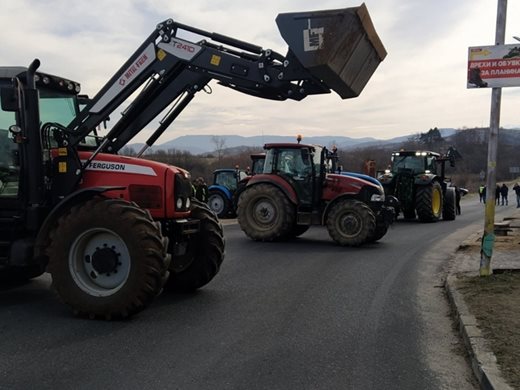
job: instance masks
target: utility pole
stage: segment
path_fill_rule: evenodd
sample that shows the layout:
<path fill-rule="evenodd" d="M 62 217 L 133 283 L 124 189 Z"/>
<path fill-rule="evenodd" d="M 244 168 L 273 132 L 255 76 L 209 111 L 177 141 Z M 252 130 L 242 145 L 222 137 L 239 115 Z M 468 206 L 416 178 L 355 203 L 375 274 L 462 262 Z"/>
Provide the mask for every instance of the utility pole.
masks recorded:
<path fill-rule="evenodd" d="M 486 184 L 487 188 L 484 231 L 481 246 L 480 271 L 480 276 L 490 276 L 493 272 L 491 266 L 491 260 L 495 238 L 494 230 L 495 208 L 496 170 L 498 136 L 500 124 L 501 88 L 493 87 L 492 91 L 489 140 L 488 141 L 487 176 Z M 503 45 L 505 41 L 505 31 L 507 8 L 507 0 L 498 0 L 495 45 Z"/>

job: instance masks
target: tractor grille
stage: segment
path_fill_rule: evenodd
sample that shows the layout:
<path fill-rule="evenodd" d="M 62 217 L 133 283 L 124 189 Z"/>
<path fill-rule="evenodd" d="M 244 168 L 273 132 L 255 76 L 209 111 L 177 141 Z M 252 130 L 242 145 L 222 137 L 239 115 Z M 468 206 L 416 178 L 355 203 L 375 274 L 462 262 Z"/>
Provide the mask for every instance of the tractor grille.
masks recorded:
<path fill-rule="evenodd" d="M 189 201 L 191 197 L 192 193 L 192 186 L 190 180 L 183 175 L 178 172 L 175 176 L 175 186 L 174 190 L 175 200 L 175 207 L 176 211 L 189 211 Z M 179 198 L 183 201 L 178 203 Z M 181 205 L 181 207 L 178 206 Z"/>

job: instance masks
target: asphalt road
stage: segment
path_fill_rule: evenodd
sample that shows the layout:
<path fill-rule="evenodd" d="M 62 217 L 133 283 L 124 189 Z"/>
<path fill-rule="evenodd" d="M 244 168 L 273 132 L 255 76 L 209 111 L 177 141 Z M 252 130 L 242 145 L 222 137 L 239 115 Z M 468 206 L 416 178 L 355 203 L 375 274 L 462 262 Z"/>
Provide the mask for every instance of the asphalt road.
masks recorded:
<path fill-rule="evenodd" d="M 16 289 L 0 290 L 0 389 L 352 389 L 403 389 L 476 388 L 450 319 L 448 306 L 441 287 L 450 254 L 463 239 L 483 220 L 483 208 L 472 198 L 463 203 L 463 214 L 456 221 L 427 224 L 399 221 L 380 242 L 361 248 L 342 248 L 333 244 L 323 228 L 312 228 L 300 238 L 287 243 L 257 243 L 246 238 L 236 224 L 226 220 L 227 255 L 221 271 L 211 283 L 194 295 L 163 294 L 146 310 L 128 321 L 108 322 L 75 318 L 56 298 L 49 288 L 50 282 L 46 275 Z"/>

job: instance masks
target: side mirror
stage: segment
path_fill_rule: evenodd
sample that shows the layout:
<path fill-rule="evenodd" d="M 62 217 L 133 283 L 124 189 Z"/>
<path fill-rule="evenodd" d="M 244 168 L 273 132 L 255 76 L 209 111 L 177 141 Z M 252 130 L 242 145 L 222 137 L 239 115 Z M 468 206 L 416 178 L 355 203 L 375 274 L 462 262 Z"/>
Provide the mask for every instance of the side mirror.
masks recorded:
<path fill-rule="evenodd" d="M 15 88 L 11 87 L 3 87 L 0 91 L 1 107 L 3 111 L 7 111 L 14 112 L 19 110 L 19 104 Z"/>

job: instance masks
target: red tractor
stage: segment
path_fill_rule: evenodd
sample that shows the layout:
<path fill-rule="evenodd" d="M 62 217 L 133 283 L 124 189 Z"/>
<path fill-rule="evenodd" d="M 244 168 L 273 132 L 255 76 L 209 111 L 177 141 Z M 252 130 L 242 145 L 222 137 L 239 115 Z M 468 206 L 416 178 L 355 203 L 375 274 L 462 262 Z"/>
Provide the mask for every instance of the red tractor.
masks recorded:
<path fill-rule="evenodd" d="M 265 145 L 266 154 L 263 172 L 250 178 L 238 201 L 238 221 L 245 234 L 254 240 L 263 241 L 283 240 L 301 235 L 312 225 L 325 225 L 332 239 L 342 246 L 357 246 L 365 243 L 377 241 L 384 236 L 394 217 L 394 208 L 386 203 L 383 188 L 375 179 L 362 174 L 331 173 L 334 156 L 326 148 L 316 145 L 307 145 L 299 143 L 274 143 Z"/>
<path fill-rule="evenodd" d="M 207 84 L 214 79 L 222 85 L 257 97 L 278 100 L 300 100 L 310 95 L 337 92 L 343 99 L 357 96 L 386 53 L 371 23 L 366 6 L 340 10 L 279 14 L 277 24 L 289 47 L 286 56 L 250 43 L 167 20 L 159 24 L 149 36 L 93 98 L 80 95 L 80 83 L 38 71 L 40 63 L 37 59 L 28 67 L 0 67 L 1 108 L 0 115 L 0 146 L 3 150 L 0 166 L 0 280 L 30 279 L 48 270 L 57 293 L 77 314 L 94 318 L 126 317 L 143 309 L 165 286 L 172 290 L 192 291 L 210 282 L 220 269 L 225 249 L 222 227 L 208 206 L 193 199 L 189 173 L 183 169 L 139 158 L 163 133 L 200 91 L 211 92 Z M 161 120 L 136 159 L 117 154 L 137 134 L 160 115 Z M 132 100 L 104 137 L 97 129 L 121 106 L 128 103 Z M 178 37 L 183 35 L 205 37 L 196 43 Z"/>

